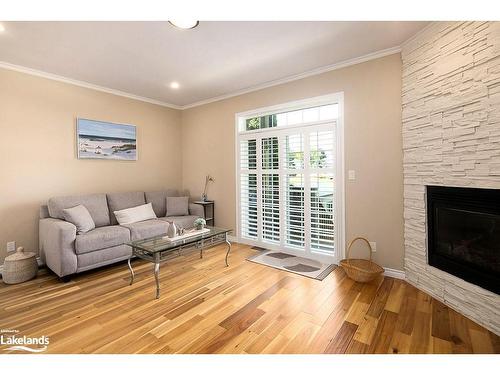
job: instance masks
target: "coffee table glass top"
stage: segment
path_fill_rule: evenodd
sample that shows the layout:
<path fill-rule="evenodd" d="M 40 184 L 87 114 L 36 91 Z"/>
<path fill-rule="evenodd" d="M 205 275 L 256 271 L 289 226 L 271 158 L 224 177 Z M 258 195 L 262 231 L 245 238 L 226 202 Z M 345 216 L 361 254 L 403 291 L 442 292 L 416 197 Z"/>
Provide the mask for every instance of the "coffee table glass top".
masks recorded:
<path fill-rule="evenodd" d="M 226 229 L 207 226 L 205 228 L 210 230 L 207 232 L 201 233 L 196 235 L 175 241 L 168 240 L 166 236 L 158 236 L 150 238 L 127 242 L 126 245 L 143 250 L 144 251 L 152 253 L 160 252 L 178 248 L 178 247 L 196 243 L 197 242 L 204 239 L 208 239 L 231 232 L 231 229 Z"/>

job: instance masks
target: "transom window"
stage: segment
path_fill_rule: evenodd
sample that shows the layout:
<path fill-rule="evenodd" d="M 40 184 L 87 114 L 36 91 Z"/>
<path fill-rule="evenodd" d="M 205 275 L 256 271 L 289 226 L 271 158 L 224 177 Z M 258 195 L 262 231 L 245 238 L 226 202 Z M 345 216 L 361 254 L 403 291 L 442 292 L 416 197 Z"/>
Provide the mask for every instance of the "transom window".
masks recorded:
<path fill-rule="evenodd" d="M 338 112 L 339 108 L 338 104 L 328 104 L 325 105 L 291 111 L 280 113 L 276 113 L 248 118 L 243 122 L 243 128 L 239 130 L 248 131 L 280 127 L 318 122 L 321 121 L 334 120 L 338 118 Z"/>

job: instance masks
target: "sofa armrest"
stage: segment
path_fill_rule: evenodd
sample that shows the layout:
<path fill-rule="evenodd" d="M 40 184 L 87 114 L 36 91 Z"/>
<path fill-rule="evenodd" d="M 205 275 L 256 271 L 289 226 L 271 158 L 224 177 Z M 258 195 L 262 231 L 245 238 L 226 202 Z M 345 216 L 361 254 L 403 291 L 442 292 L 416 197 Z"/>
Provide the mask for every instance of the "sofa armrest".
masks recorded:
<path fill-rule="evenodd" d="M 189 203 L 189 211 L 190 215 L 194 215 L 198 216 L 202 218 L 205 218 L 204 213 L 204 209 L 201 205 L 193 203 Z"/>
<path fill-rule="evenodd" d="M 60 277 L 76 273 L 77 267 L 77 259 L 74 247 L 76 238 L 76 229 L 75 225 L 62 220 L 51 218 L 39 219 L 39 231 L 40 251 L 42 259 L 48 267 Z"/>
<path fill-rule="evenodd" d="M 48 206 L 46 205 L 41 205 L 39 211 L 39 218 L 42 219 L 46 218 L 50 218 L 50 215 L 48 210 Z"/>

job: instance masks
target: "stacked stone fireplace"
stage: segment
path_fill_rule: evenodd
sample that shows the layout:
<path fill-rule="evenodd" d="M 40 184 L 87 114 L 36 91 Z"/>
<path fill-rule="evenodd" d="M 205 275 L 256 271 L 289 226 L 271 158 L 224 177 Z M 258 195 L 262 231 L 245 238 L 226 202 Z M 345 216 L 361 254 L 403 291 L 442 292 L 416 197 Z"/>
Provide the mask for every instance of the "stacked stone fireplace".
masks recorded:
<path fill-rule="evenodd" d="M 493 191 L 500 188 L 500 22 L 447 22 L 432 24 L 404 45 L 402 50 L 403 70 L 402 114 L 403 122 L 404 215 L 405 223 L 405 270 L 408 281 L 454 309 L 494 332 L 500 335 L 500 298 L 495 289 L 472 278 L 465 278 L 435 263 L 429 253 L 429 239 L 428 204 L 428 186 L 488 189 Z"/>

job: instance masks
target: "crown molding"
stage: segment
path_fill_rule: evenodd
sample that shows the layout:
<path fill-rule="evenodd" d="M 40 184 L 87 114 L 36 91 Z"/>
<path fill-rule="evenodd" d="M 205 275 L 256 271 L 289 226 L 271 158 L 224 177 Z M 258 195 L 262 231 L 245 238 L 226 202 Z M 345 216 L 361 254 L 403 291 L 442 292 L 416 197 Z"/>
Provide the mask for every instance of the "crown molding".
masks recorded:
<path fill-rule="evenodd" d="M 192 108 L 215 102 L 271 87 L 317 75 L 339 69 L 376 59 L 401 52 L 401 46 L 397 46 L 391 48 L 378 51 L 365 55 L 333 64 L 321 67 L 305 72 L 279 79 L 270 81 L 226 94 L 185 105 L 177 105 L 149 98 L 136 95 L 102 86 L 97 85 L 42 71 L 6 62 L 0 61 L 0 68 L 11 70 L 65 83 L 98 91 L 153 104 L 179 110 L 183 110 Z"/>
<path fill-rule="evenodd" d="M 65 83 L 81 87 L 119 96 L 135 100 L 157 105 L 174 109 L 181 110 L 183 107 L 174 104 L 168 103 L 153 99 L 132 94 L 118 90 L 113 89 L 78 80 L 42 71 L 1 61 L 0 62 L 0 68 L 2 68 L 27 74 L 40 77 Z"/>
<path fill-rule="evenodd" d="M 237 96 L 267 88 L 298 80 L 312 76 L 358 64 L 371 60 L 394 54 L 401 52 L 401 46 L 397 46 L 391 48 L 378 51 L 365 55 L 333 64 L 314 69 L 309 71 L 276 80 L 269 81 L 265 83 L 253 86 L 230 93 L 182 106 L 183 110 L 215 102 Z"/>

